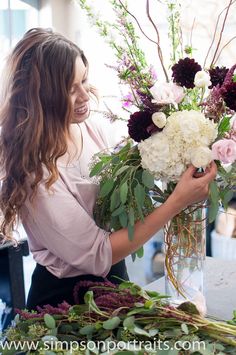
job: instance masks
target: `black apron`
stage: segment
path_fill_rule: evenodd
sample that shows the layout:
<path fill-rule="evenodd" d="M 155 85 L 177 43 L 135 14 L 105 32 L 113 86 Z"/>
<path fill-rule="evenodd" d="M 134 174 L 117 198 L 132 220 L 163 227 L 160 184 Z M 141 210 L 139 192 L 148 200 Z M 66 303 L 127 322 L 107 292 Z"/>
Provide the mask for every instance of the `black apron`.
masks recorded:
<path fill-rule="evenodd" d="M 36 264 L 36 267 L 34 271 L 32 276 L 32 280 L 27 301 L 27 309 L 31 310 L 35 310 L 37 306 L 41 306 L 48 304 L 55 306 L 65 301 L 72 305 L 75 304 L 73 293 L 74 288 L 77 283 L 82 280 L 101 282 L 105 280 L 103 277 L 99 277 L 94 275 L 82 275 L 74 277 L 62 278 L 58 278 L 51 273 L 43 266 Z M 110 271 L 106 278 L 111 282 L 117 284 L 121 283 L 122 281 L 114 277 L 115 275 L 123 280 L 129 280 L 126 267 L 124 259 L 118 263 L 112 266 Z M 79 303 L 83 303 L 83 300 L 86 289 L 83 289 L 83 292 L 81 289 L 81 294 L 77 295 L 79 299 Z"/>

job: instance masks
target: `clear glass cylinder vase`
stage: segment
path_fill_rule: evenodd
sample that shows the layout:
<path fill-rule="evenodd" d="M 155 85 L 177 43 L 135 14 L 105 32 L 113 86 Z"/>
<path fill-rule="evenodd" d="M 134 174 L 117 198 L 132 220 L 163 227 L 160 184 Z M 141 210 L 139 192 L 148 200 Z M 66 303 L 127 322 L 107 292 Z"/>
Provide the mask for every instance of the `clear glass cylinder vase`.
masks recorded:
<path fill-rule="evenodd" d="M 205 208 L 201 205 L 195 205 L 189 207 L 173 218 L 164 228 L 165 242 L 165 293 L 171 297 L 170 301 L 175 304 L 179 304 L 185 301 L 190 301 L 196 304 L 201 312 L 205 313 L 206 308 L 204 288 L 204 266 L 206 254 L 205 232 L 206 228 Z"/>

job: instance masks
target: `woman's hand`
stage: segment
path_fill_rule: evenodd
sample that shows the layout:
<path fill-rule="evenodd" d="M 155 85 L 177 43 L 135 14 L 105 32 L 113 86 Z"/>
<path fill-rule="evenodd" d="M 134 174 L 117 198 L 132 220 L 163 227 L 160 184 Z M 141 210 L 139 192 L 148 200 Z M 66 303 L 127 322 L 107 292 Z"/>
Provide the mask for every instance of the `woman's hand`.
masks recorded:
<path fill-rule="evenodd" d="M 217 172 L 217 167 L 214 161 L 206 168 L 204 173 L 196 173 L 197 169 L 193 165 L 189 166 L 187 170 L 183 174 L 174 191 L 171 196 L 174 197 L 181 209 L 183 209 L 190 205 L 207 199 L 209 192 L 209 183 L 215 179 Z"/>

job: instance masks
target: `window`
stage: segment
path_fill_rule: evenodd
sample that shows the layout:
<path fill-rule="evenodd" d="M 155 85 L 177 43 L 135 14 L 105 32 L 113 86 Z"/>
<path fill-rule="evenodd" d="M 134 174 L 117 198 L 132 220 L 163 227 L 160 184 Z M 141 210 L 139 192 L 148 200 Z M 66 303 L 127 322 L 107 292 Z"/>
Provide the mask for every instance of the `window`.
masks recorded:
<path fill-rule="evenodd" d="M 1 0 L 0 3 L 0 68 L 2 65 L 4 59 L 8 53 L 10 48 L 15 45 L 27 30 L 33 27 L 37 27 L 39 22 L 38 16 L 39 12 L 39 0 Z"/>

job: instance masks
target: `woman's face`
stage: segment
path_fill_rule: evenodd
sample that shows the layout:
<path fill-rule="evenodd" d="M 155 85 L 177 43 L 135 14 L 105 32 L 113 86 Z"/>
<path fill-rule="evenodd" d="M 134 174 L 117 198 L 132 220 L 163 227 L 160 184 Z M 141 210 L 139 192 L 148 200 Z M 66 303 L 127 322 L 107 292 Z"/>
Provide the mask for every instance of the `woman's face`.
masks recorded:
<path fill-rule="evenodd" d="M 89 94 L 88 71 L 81 58 L 78 56 L 76 60 L 75 67 L 75 75 L 72 86 L 70 92 L 70 96 L 73 110 L 73 114 L 72 123 L 80 123 L 84 121 L 89 115 L 90 110 L 89 105 L 89 98 L 90 100 Z"/>

